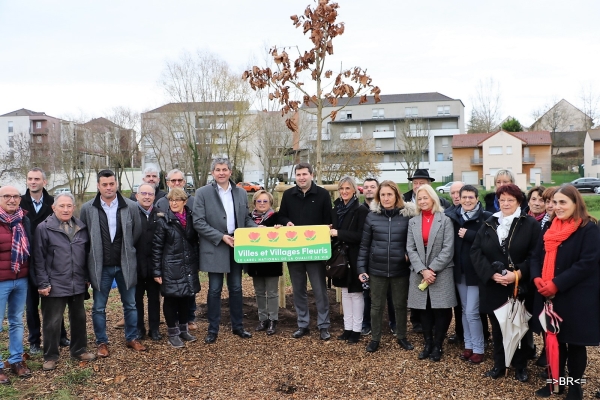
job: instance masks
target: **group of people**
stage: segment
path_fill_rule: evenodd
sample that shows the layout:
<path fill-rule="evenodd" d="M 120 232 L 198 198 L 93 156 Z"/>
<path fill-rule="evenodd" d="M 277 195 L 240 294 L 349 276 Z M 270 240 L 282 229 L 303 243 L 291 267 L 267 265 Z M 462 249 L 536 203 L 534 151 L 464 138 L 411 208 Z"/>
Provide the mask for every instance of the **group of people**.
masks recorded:
<path fill-rule="evenodd" d="M 502 331 L 495 313 L 515 292 L 533 314 L 530 331 L 523 338 L 512 359 L 516 380 L 528 381 L 527 361 L 535 355 L 532 332 L 543 333 L 537 317 L 548 300 L 562 320 L 559 336 L 560 376 L 565 376 L 565 366 L 576 383 L 583 375 L 587 360 L 585 346 L 599 345 L 600 339 L 599 231 L 577 190 L 570 185 L 548 188 L 534 187 L 525 196 L 509 170 L 500 170 L 495 177 L 496 188 L 481 204 L 477 188 L 457 181 L 451 187 L 451 203 L 437 195 L 427 170 L 417 170 L 411 178 L 414 188 L 403 196 L 394 181 L 365 180 L 363 204 L 359 200 L 355 179 L 345 176 L 338 183 L 339 196 L 332 205 L 329 193 L 314 183 L 312 165 L 302 162 L 295 167 L 296 186 L 284 191 L 279 209 L 275 211 L 273 195 L 263 190 L 254 193 L 251 213 L 246 193 L 231 180 L 232 169 L 227 159 L 217 158 L 211 166 L 214 182 L 201 188 L 190 198 L 183 189 L 186 177 L 177 169 L 167 175 L 168 194 L 158 189 L 159 172 L 148 167 L 137 193 L 130 199 L 122 197 L 113 171 L 103 170 L 97 176 L 97 195 L 81 207 L 79 219 L 74 216 L 75 200 L 69 192 L 52 197 L 45 191 L 45 172 L 35 167 L 27 174 L 27 192 L 22 196 L 11 186 L 0 187 L 0 310 L 8 308 L 10 368 L 19 378 L 32 375 L 23 360 L 23 312 L 26 303 L 30 351 L 39 351 L 43 338 L 44 370 L 56 369 L 60 346 L 70 346 L 71 357 L 85 361 L 109 356 L 105 309 L 111 287 L 115 280 L 123 304 L 125 345 L 135 351 L 147 350 L 140 341 L 148 334 L 152 340 L 160 340 L 160 297 L 170 345 L 177 348 L 195 340 L 195 296 L 200 290 L 199 271 L 208 272 L 207 318 L 209 323 L 204 342 L 213 344 L 219 336 L 223 282 L 227 279 L 232 334 L 244 339 L 253 337 L 243 326 L 242 293 L 242 271 L 252 277 L 258 306 L 258 330 L 272 336 L 278 330 L 278 281 L 284 270 L 281 261 L 241 265 L 234 260 L 235 229 L 246 227 L 312 225 L 329 225 L 332 244 L 347 244 L 349 273 L 331 283 L 341 288 L 345 330 L 336 338 L 352 344 L 371 333 L 366 351 L 377 352 L 382 338 L 382 322 L 386 301 L 390 312 L 390 325 L 402 350 L 414 350 L 407 337 L 408 309 L 411 323 L 423 333 L 423 346 L 417 358 L 441 361 L 454 307 L 457 340 L 465 343 L 459 358 L 474 365 L 482 363 L 489 321 L 493 343 L 493 368 L 485 374 L 495 379 L 505 374 L 506 368 Z M 297 339 L 310 334 L 307 283 L 310 279 L 317 310 L 317 326 L 320 340 L 330 340 L 329 302 L 323 261 L 288 262 L 298 326 L 291 336 Z M 84 302 L 90 284 L 93 289 L 92 321 L 98 351 L 88 352 Z M 570 385 L 567 398 L 582 398 L 581 384 Z M 71 341 L 66 336 L 62 314 L 68 306 Z M 552 388 L 547 385 L 536 392 L 536 396 L 550 397 Z M 144 321 L 144 294 L 148 305 L 148 331 Z M 8 383 L 8 376 L 0 369 L 0 383 Z M 544 366 L 548 363 L 543 352 L 537 363 Z M 41 330 L 38 307 L 41 296 Z"/>

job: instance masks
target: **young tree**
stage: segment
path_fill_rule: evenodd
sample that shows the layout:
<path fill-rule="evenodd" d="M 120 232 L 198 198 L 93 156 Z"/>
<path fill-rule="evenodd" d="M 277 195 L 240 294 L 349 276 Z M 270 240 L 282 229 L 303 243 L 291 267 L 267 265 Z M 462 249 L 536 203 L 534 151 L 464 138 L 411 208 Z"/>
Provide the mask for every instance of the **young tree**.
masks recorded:
<path fill-rule="evenodd" d="M 336 75 L 331 69 L 326 69 L 325 63 L 329 56 L 333 54 L 333 39 L 343 34 L 345 27 L 343 23 L 337 21 L 339 5 L 328 0 L 318 0 L 316 7 L 307 6 L 303 15 L 290 17 L 296 28 L 302 27 L 304 35 L 308 33 L 312 44 L 311 48 L 303 52 L 297 47 L 298 55 L 293 61 L 285 48 L 272 47 L 270 53 L 276 66 L 274 71 L 269 67 L 262 68 L 255 66 L 243 73 L 242 77 L 254 90 L 269 89 L 269 100 L 279 102 L 282 115 L 293 113 L 286 121 L 287 127 L 294 132 L 298 127 L 293 117 L 299 111 L 302 104 L 315 109 L 317 132 L 315 149 L 316 155 L 315 172 L 319 185 L 322 181 L 322 133 L 323 121 L 328 118 L 335 120 L 337 112 L 346 105 L 351 97 L 361 96 L 360 104 L 367 102 L 367 91 L 374 95 L 375 103 L 379 102 L 380 89 L 372 84 L 372 80 L 365 70 L 360 67 L 340 70 Z M 316 88 L 316 92 L 311 92 L 305 85 L 309 80 L 313 81 Z M 324 106 L 326 100 L 334 107 L 324 115 Z M 290 91 L 290 87 L 294 88 L 303 101 L 298 100 Z M 341 98 L 347 98 L 346 102 L 338 103 Z"/>
<path fill-rule="evenodd" d="M 520 132 L 524 131 L 522 126 L 518 120 L 514 118 L 510 118 L 502 124 L 502 130 L 509 132 Z"/>
<path fill-rule="evenodd" d="M 473 106 L 470 120 L 468 126 L 468 133 L 488 133 L 497 128 L 500 121 L 501 109 L 501 98 L 499 84 L 491 77 L 485 80 L 480 80 L 477 89 L 476 94 L 472 101 Z"/>
<path fill-rule="evenodd" d="M 425 161 L 424 156 L 427 152 L 429 148 L 430 134 L 426 124 L 419 118 L 406 118 L 403 125 L 399 126 L 399 130 L 396 140 L 400 154 L 402 154 L 401 166 L 403 164 L 408 177 L 411 177 L 418 168 L 421 162 Z"/>
<path fill-rule="evenodd" d="M 597 121 L 596 121 L 599 116 L 600 112 L 600 95 L 595 89 L 591 82 L 586 85 L 582 85 L 580 94 L 580 98 L 581 110 L 585 114 L 584 119 L 584 125 L 587 130 L 591 129 Z"/>

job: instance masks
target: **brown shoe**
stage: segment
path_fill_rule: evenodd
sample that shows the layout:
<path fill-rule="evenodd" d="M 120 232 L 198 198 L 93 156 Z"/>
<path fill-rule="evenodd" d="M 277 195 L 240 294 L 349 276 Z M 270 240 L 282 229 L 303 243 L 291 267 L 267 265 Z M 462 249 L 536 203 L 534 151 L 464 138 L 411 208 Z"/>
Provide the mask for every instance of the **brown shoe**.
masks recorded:
<path fill-rule="evenodd" d="M 104 343 L 102 343 L 98 345 L 97 352 L 97 356 L 101 358 L 105 358 L 109 356 L 110 352 L 109 354 L 108 344 Z"/>
<path fill-rule="evenodd" d="M 474 353 L 473 354 L 468 360 L 469 363 L 476 364 L 480 364 L 484 359 L 484 354 L 480 354 Z"/>
<path fill-rule="evenodd" d="M 194 322 L 189 322 L 188 325 L 188 331 L 190 331 L 197 330 L 198 328 L 196 323 Z"/>
<path fill-rule="evenodd" d="M 22 378 L 27 378 L 31 377 L 31 373 L 30 369 L 26 366 L 24 362 L 17 362 L 10 365 L 10 368 L 13 373 L 17 375 L 17 377 Z"/>
<path fill-rule="evenodd" d="M 116 329 L 124 329 L 125 325 L 125 320 L 124 318 L 117 322 L 117 324 L 113 327 Z"/>
<path fill-rule="evenodd" d="M 10 382 L 7 375 L 5 374 L 3 369 L 0 369 L 0 384 L 7 385 L 5 384 L 10 384 Z"/>
<path fill-rule="evenodd" d="M 133 349 L 138 352 L 145 351 L 148 349 L 139 342 L 140 341 L 133 339 L 135 340 L 130 341 L 126 343 L 126 346 Z"/>
<path fill-rule="evenodd" d="M 469 359 L 473 354 L 473 353 L 472 349 L 465 349 L 459 356 L 460 359 L 466 361 L 470 360 Z"/>
<path fill-rule="evenodd" d="M 96 359 L 96 355 L 92 353 L 88 352 L 86 352 L 74 357 L 76 359 L 80 361 L 84 361 L 86 362 L 88 361 L 92 361 Z"/>
<path fill-rule="evenodd" d="M 56 364 L 58 363 L 54 360 L 48 360 L 43 363 L 43 369 L 44 371 L 48 371 L 56 369 Z"/>

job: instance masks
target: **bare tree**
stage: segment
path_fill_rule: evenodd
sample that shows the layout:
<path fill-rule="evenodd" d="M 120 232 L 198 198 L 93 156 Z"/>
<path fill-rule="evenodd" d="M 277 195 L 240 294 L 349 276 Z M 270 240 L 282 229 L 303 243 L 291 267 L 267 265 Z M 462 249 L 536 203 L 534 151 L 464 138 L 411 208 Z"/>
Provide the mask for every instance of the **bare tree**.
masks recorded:
<path fill-rule="evenodd" d="M 354 177 L 358 180 L 362 180 L 370 176 L 378 176 L 380 172 L 379 168 L 378 157 L 380 155 L 372 150 L 374 148 L 373 139 L 360 138 L 352 139 L 331 138 L 331 140 L 324 142 L 323 149 L 323 167 L 322 174 L 325 181 L 332 182 L 336 182 L 345 175 L 349 175 Z"/>
<path fill-rule="evenodd" d="M 315 170 L 318 184 L 322 183 L 322 133 L 323 121 L 327 118 L 335 120 L 337 112 L 346 105 L 350 98 L 361 96 L 360 104 L 367 102 L 366 92 L 373 94 L 376 104 L 379 100 L 380 89 L 372 84 L 370 76 L 360 67 L 341 69 L 337 75 L 330 69 L 326 69 L 325 62 L 328 56 L 333 54 L 333 39 L 344 33 L 345 25 L 337 22 L 339 4 L 327 0 L 319 0 L 315 7 L 307 6 L 303 15 L 290 16 L 296 28 L 302 27 L 304 35 L 308 33 L 313 47 L 303 52 L 296 47 L 298 53 L 296 60 L 291 60 L 285 48 L 272 47 L 270 53 L 276 66 L 274 71 L 269 67 L 262 68 L 255 66 L 243 73 L 242 78 L 250 83 L 251 89 L 258 90 L 268 88 L 270 100 L 277 101 L 281 108 L 282 115 L 292 112 L 292 116 L 285 121 L 291 131 L 297 131 L 297 113 L 301 104 L 317 110 L 312 112 L 316 115 L 317 133 L 315 149 L 316 155 Z M 304 85 L 309 80 L 314 82 L 316 89 L 313 93 Z M 323 113 L 325 100 L 334 107 L 325 115 Z M 294 98 L 290 92 L 290 86 L 295 89 L 302 101 Z M 346 102 L 338 104 L 340 98 L 346 98 Z"/>
<path fill-rule="evenodd" d="M 600 112 L 600 95 L 595 89 L 592 83 L 590 82 L 581 87 L 580 97 L 581 111 L 585 114 L 584 119 L 584 125 L 588 131 L 590 129 L 595 125 L 596 121 L 599 116 Z"/>
<path fill-rule="evenodd" d="M 543 106 L 533 111 L 532 115 L 535 121 L 531 129 L 542 130 L 547 130 L 551 132 L 552 146 L 552 154 L 557 155 L 560 151 L 560 147 L 555 145 L 560 142 L 559 141 L 558 133 L 563 131 L 565 126 L 569 120 L 570 114 L 567 108 L 560 106 L 560 102 L 556 97 L 553 98 Z"/>
<path fill-rule="evenodd" d="M 473 106 L 470 120 L 468 126 L 468 133 L 488 133 L 497 128 L 501 118 L 501 96 L 499 84 L 491 77 L 484 80 L 480 80 L 478 84 L 476 94 L 472 101 Z"/>
<path fill-rule="evenodd" d="M 404 165 L 407 174 L 410 178 L 418 168 L 421 162 L 425 161 L 425 155 L 429 149 L 430 133 L 426 125 L 420 118 L 406 118 L 404 122 L 400 127 L 400 131 L 397 136 L 396 141 L 399 151 L 402 155 L 401 165 Z"/>
<path fill-rule="evenodd" d="M 111 136 L 110 145 L 106 146 L 106 151 L 109 157 L 109 164 L 116 174 L 120 191 L 124 180 L 128 182 L 130 188 L 133 184 L 133 168 L 139 167 L 139 143 L 141 136 L 138 137 L 137 133 L 140 125 L 140 113 L 127 107 L 119 106 L 111 109 L 106 115 L 106 119 L 115 125 L 109 127 Z M 131 172 L 128 177 L 127 170 Z"/>

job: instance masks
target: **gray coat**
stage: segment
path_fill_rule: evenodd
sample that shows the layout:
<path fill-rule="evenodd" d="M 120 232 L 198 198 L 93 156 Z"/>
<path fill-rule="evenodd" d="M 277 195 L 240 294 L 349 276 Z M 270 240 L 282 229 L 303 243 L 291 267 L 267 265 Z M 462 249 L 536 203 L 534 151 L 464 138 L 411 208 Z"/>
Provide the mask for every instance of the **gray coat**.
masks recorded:
<path fill-rule="evenodd" d="M 432 308 L 450 308 L 457 305 L 453 273 L 454 237 L 453 222 L 442 212 L 435 212 L 434 218 L 429 235 L 427 250 L 426 252 L 422 236 L 422 215 L 417 215 L 409 221 L 407 245 L 407 249 L 411 264 L 408 303 L 408 308 L 422 309 L 426 308 L 428 293 L 430 298 Z M 436 275 L 436 281 L 422 292 L 418 287 L 422 280 L 422 276 L 418 273 L 427 268 L 433 270 Z"/>
<path fill-rule="evenodd" d="M 38 226 L 35 232 L 34 267 L 37 280 L 40 290 L 52 286 L 48 297 L 68 297 L 86 292 L 87 271 L 86 262 L 86 247 L 89 240 L 87 228 L 83 222 L 75 217 L 71 219 L 74 225 L 75 232 L 71 240 L 62 228 L 56 216 L 52 214 Z"/>
<path fill-rule="evenodd" d="M 127 289 L 134 287 L 137 283 L 137 267 L 136 250 L 134 246 L 141 234 L 141 222 L 137 203 L 123 197 L 117 192 L 119 204 L 125 203 L 126 207 L 119 208 L 122 232 L 123 232 L 123 244 L 121 248 L 121 267 Z M 102 275 L 103 259 L 102 239 L 98 210 L 93 204 L 96 199 L 95 198 L 83 204 L 80 214 L 80 218 L 87 227 L 90 238 L 90 249 L 88 254 L 87 263 L 91 285 L 96 290 L 100 290 L 100 284 Z"/>
<path fill-rule="evenodd" d="M 217 183 L 213 183 L 200 188 L 196 192 L 192 215 L 195 229 L 199 235 L 200 263 L 200 271 L 216 273 L 230 273 L 230 247 L 222 239 L 227 233 L 227 216 L 222 202 L 218 192 Z M 236 224 L 238 228 L 257 226 L 249 215 L 247 195 L 245 190 L 236 186 L 234 182 L 230 181 L 233 195 Z"/>

